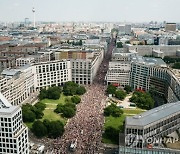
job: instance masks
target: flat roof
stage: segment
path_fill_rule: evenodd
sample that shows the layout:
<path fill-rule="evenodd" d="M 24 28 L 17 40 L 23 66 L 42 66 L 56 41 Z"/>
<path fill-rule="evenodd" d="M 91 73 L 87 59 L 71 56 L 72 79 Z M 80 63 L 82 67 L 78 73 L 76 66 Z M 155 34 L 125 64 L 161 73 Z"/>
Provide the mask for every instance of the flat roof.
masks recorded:
<path fill-rule="evenodd" d="M 18 106 L 12 106 L 8 107 L 0 108 L 0 115 L 8 115 L 12 114 L 17 111 L 20 107 Z"/>
<path fill-rule="evenodd" d="M 145 57 L 139 56 L 137 55 L 132 58 L 132 62 L 134 62 L 148 65 L 157 66 L 161 66 L 166 67 L 167 66 L 165 62 L 160 58 Z"/>
<path fill-rule="evenodd" d="M 132 117 L 126 117 L 126 125 L 135 126 L 145 126 L 149 124 L 153 123 L 157 121 L 165 118 L 175 113 L 180 113 L 180 101 L 179 101 L 175 103 L 171 103 L 165 104 L 163 105 L 150 110 L 145 112 L 141 114 L 136 115 Z"/>
<path fill-rule="evenodd" d="M 1 92 L 0 94 L 0 108 L 4 107 L 8 107 L 12 106 L 9 102 L 2 94 Z"/>
<path fill-rule="evenodd" d="M 14 76 L 20 71 L 16 69 L 6 69 L 4 70 L 3 71 L 1 74 L 3 75 L 10 76 Z"/>

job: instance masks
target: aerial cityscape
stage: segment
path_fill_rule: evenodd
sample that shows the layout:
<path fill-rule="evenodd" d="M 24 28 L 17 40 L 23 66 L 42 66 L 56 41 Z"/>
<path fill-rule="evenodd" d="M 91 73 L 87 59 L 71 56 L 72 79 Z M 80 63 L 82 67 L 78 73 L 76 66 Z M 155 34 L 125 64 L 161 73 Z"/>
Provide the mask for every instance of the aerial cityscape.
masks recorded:
<path fill-rule="evenodd" d="M 180 1 L 176 0 L 171 1 L 165 0 L 134 0 L 110 1 L 106 0 L 76 1 L 71 0 L 51 1 L 43 0 L 21 1 L 23 0 L 6 1 L 0 0 L 0 121 L 0 154 L 180 154 L 180 26 L 179 9 Z"/>

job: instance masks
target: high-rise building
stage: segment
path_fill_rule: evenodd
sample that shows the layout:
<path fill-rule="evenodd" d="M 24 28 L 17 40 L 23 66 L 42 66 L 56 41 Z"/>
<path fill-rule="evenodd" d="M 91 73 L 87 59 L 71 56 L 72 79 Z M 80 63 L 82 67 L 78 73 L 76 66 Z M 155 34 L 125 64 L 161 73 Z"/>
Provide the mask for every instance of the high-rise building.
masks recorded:
<path fill-rule="evenodd" d="M 4 96 L 0 93 L 0 154 L 29 154 L 28 137 L 28 131 L 27 127 L 23 124 L 22 119 L 22 112 L 20 107 L 18 106 L 12 106 Z"/>

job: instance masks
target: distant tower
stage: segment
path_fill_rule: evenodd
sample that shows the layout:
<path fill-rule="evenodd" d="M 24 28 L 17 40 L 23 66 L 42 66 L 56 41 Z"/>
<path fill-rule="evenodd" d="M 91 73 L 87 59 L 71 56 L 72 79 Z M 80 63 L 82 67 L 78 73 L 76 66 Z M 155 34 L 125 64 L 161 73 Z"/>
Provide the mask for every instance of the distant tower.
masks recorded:
<path fill-rule="evenodd" d="M 36 24 L 35 26 L 35 9 L 34 6 L 32 10 L 34 18 L 33 21 L 33 26 L 35 29 Z"/>

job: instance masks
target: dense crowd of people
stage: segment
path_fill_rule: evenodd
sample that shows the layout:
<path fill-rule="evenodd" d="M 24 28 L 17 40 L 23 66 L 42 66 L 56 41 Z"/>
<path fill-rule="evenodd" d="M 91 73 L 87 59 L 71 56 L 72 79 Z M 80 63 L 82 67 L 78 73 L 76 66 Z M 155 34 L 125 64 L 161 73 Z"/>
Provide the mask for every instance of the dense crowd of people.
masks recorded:
<path fill-rule="evenodd" d="M 88 85 L 86 86 L 87 92 L 83 95 L 81 99 L 81 103 L 77 105 L 77 111 L 75 116 L 69 120 L 66 126 L 65 127 L 65 131 L 62 137 L 55 139 L 49 143 L 47 142 L 46 141 L 47 150 L 49 150 L 45 153 L 60 154 L 65 154 L 70 153 L 70 147 L 71 143 L 75 143 L 76 141 L 76 145 L 74 153 L 81 154 L 92 154 L 96 153 L 100 150 L 103 130 L 104 121 L 103 110 L 105 106 L 105 101 L 107 96 L 105 94 L 106 87 L 104 83 L 105 74 L 106 74 L 108 67 L 108 63 L 111 56 L 111 53 L 113 48 L 113 44 L 112 43 L 110 44 L 108 52 L 101 65 L 92 85 Z"/>
<path fill-rule="evenodd" d="M 81 103 L 77 105 L 77 110 L 76 115 L 72 118 L 70 120 L 66 126 L 65 131 L 62 137 L 55 140 L 54 139 L 53 147 L 49 150 L 56 154 L 64 154 L 69 153 L 69 148 L 71 144 L 76 142 L 77 146 L 75 150 L 75 153 L 82 154 L 93 154 L 99 151 L 101 146 L 101 143 L 103 127 L 104 121 L 103 110 L 105 106 L 106 95 L 105 94 L 106 87 L 104 84 L 104 80 L 108 67 L 108 63 L 111 56 L 112 48 L 113 50 L 113 46 L 111 43 L 111 45 L 108 52 L 101 65 L 94 81 L 92 85 L 90 85 L 86 86 L 87 92 L 82 97 Z"/>

